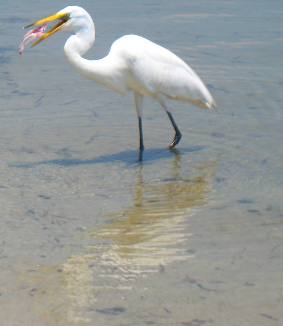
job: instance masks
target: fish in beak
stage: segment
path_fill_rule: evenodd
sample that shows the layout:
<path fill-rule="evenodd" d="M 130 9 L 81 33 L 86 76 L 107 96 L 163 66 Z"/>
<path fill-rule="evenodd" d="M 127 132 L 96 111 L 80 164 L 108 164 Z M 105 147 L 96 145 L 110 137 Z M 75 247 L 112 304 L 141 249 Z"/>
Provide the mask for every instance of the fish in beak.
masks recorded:
<path fill-rule="evenodd" d="M 48 17 L 37 21 L 24 27 L 24 29 L 30 28 L 31 27 L 36 26 L 36 28 L 32 30 L 25 34 L 23 40 L 20 45 L 19 48 L 19 54 L 23 53 L 26 46 L 30 43 L 34 41 L 36 41 L 32 44 L 32 48 L 38 44 L 49 37 L 53 35 L 57 32 L 61 30 L 65 23 L 70 19 L 70 15 L 67 13 L 58 13 L 56 14 Z M 58 21 L 56 24 L 47 31 L 46 30 L 49 24 Z"/>

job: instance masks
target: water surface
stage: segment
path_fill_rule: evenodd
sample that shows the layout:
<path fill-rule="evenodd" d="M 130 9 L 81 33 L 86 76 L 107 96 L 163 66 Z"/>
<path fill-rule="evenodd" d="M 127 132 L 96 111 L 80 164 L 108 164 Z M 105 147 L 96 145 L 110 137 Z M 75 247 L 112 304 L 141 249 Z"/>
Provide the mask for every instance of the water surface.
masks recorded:
<path fill-rule="evenodd" d="M 137 164 L 137 124 L 132 96 L 121 97 L 92 82 L 83 79 L 74 72 L 64 59 L 63 46 L 66 35 L 59 35 L 18 57 L 17 47 L 23 35 L 22 26 L 65 7 L 67 2 L 43 3 L 30 0 L 23 3 L 18 1 L 1 5 L 0 86 L 1 161 L 0 170 L 0 319 L 6 326 L 23 325 L 224 325 L 281 325 L 283 320 L 282 258 L 283 253 L 282 166 L 282 105 L 283 65 L 282 6 L 280 1 L 166 1 L 106 1 L 99 3 L 85 0 L 79 3 L 91 13 L 96 23 L 97 41 L 87 58 L 98 58 L 106 54 L 111 43 L 122 34 L 133 33 L 145 36 L 169 48 L 189 63 L 205 81 L 218 103 L 218 113 L 211 113 L 181 104 L 172 103 L 174 115 L 184 136 L 177 151 L 165 149 L 174 135 L 167 117 L 154 102 L 146 100 L 144 112 L 144 132 L 146 149 L 143 164 Z"/>

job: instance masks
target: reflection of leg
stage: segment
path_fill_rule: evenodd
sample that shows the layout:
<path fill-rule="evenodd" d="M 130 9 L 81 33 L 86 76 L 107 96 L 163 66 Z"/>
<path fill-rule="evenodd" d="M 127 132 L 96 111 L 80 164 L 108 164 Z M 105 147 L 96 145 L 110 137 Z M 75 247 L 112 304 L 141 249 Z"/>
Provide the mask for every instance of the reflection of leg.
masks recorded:
<path fill-rule="evenodd" d="M 143 142 L 143 138 L 142 119 L 142 107 L 143 97 L 140 95 L 136 93 L 134 93 L 135 101 L 135 105 L 138 118 L 139 128 L 139 161 L 142 161 L 143 157 L 144 146 Z"/>
<path fill-rule="evenodd" d="M 173 140 L 171 144 L 170 143 L 169 148 L 173 148 L 178 144 L 181 139 L 182 135 L 171 113 L 172 112 L 170 112 L 166 110 L 168 116 L 175 131 L 175 135 Z"/>
<path fill-rule="evenodd" d="M 144 146 L 143 141 L 143 136 L 142 123 L 142 119 L 139 115 L 138 119 L 139 123 L 139 161 L 142 161 L 143 157 Z"/>
<path fill-rule="evenodd" d="M 141 164 L 137 166 L 136 175 L 136 179 L 134 195 L 134 206 L 137 212 L 142 210 L 143 209 L 144 201 L 144 189 L 143 172 L 143 164 Z"/>

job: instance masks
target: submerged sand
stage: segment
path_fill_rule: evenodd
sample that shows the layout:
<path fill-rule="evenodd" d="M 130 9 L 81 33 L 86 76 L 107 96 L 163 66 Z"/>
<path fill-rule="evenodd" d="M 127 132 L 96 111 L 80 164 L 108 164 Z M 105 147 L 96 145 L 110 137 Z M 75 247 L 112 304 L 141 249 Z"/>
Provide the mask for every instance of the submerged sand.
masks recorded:
<path fill-rule="evenodd" d="M 171 49 L 183 58 L 204 78 L 220 107 L 215 114 L 176 104 L 173 113 L 184 136 L 177 151 L 166 150 L 173 134 L 166 116 L 153 101 L 146 101 L 144 115 L 145 152 L 143 165 L 137 163 L 137 124 L 131 96 L 123 98 L 77 76 L 65 62 L 62 50 L 65 35 L 60 36 L 18 58 L 16 46 L 21 38 L 21 26 L 64 7 L 63 0 L 55 6 L 27 1 L 2 6 L 2 32 L 4 39 L 0 48 L 0 81 L 2 92 L 0 98 L 0 156 L 0 326 L 99 325 L 261 326 L 283 324 L 283 275 L 282 139 L 282 12 L 279 2 L 232 1 L 178 1 L 171 3 L 145 1 L 142 5 L 127 1 L 98 4 L 86 0 L 83 4 L 93 15 L 97 28 L 97 44 L 87 58 L 105 55 L 111 42 L 120 35 L 131 32 L 143 35 Z M 30 13 L 28 2 L 34 11 Z"/>

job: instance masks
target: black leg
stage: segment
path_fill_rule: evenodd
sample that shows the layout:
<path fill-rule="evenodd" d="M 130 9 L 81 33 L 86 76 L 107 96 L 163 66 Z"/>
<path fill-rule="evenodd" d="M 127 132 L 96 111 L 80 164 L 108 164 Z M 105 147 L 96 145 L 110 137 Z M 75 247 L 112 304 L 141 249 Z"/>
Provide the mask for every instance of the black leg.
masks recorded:
<path fill-rule="evenodd" d="M 166 111 L 169 118 L 175 131 L 175 135 L 173 140 L 171 144 L 169 146 L 170 149 L 174 148 L 179 142 L 181 140 L 182 136 L 182 135 L 172 115 L 169 111 Z"/>
<path fill-rule="evenodd" d="M 143 136 L 142 123 L 142 119 L 139 115 L 138 119 L 139 123 L 139 139 L 140 143 L 139 150 L 139 161 L 142 161 L 143 157 L 144 146 L 143 141 Z"/>

